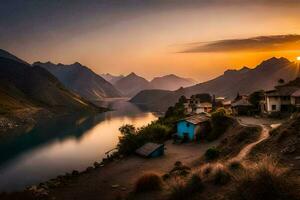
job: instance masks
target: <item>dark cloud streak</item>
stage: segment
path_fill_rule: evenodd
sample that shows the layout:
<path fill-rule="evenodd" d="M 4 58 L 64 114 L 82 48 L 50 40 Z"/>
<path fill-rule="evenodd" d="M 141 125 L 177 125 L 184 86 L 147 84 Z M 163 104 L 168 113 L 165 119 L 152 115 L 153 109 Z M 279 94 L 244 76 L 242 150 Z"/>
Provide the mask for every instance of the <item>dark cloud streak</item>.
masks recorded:
<path fill-rule="evenodd" d="M 262 36 L 243 39 L 236 39 L 220 40 L 216 41 L 208 42 L 193 43 L 184 45 L 183 50 L 178 53 L 200 53 L 223 52 L 233 52 L 237 51 L 260 52 L 272 51 L 291 50 L 300 50 L 300 35 L 272 35 L 270 36 Z"/>

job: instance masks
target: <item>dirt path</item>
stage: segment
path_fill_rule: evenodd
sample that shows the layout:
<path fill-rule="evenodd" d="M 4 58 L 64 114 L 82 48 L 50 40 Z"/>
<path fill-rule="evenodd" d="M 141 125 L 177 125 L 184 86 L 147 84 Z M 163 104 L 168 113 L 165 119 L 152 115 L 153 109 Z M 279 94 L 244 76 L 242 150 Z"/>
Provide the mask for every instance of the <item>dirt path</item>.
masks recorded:
<path fill-rule="evenodd" d="M 273 120 L 260 118 L 244 117 L 241 117 L 237 119 L 239 123 L 244 126 L 253 126 L 253 125 L 262 127 L 261 128 L 261 132 L 260 136 L 258 140 L 245 146 L 239 153 L 238 155 L 230 159 L 230 161 L 234 160 L 236 161 L 240 161 L 244 159 L 249 153 L 252 149 L 252 148 L 261 142 L 266 139 L 270 136 L 269 133 L 271 129 L 276 127 L 281 124 L 281 121 L 277 120 Z"/>
<path fill-rule="evenodd" d="M 113 162 L 104 167 L 93 170 L 91 172 L 81 175 L 69 184 L 50 191 L 50 197 L 53 197 L 58 200 L 63 199 L 68 199 L 77 200 L 82 199 L 91 200 L 95 199 L 108 200 L 114 200 L 118 196 L 123 196 L 132 191 L 136 180 L 138 178 L 144 173 L 149 171 L 153 171 L 162 175 L 172 169 L 176 161 L 180 161 L 188 165 L 203 155 L 206 150 L 211 147 L 219 144 L 220 140 L 214 141 L 216 142 L 199 144 L 191 143 L 178 145 L 172 144 L 172 141 L 167 141 L 166 146 L 167 149 L 165 155 L 161 157 L 152 159 L 144 159 L 136 156 L 132 156 L 128 158 Z"/>

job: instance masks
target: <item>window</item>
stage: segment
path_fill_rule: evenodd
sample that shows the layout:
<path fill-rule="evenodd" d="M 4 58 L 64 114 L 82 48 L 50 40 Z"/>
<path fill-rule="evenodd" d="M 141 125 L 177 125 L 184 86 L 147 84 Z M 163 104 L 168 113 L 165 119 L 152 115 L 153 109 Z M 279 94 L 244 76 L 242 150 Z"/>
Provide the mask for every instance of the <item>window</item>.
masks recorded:
<path fill-rule="evenodd" d="M 186 126 L 189 127 L 190 125 L 190 123 L 187 123 Z"/>
<path fill-rule="evenodd" d="M 276 105 L 272 105 L 272 109 L 273 111 L 276 110 Z"/>

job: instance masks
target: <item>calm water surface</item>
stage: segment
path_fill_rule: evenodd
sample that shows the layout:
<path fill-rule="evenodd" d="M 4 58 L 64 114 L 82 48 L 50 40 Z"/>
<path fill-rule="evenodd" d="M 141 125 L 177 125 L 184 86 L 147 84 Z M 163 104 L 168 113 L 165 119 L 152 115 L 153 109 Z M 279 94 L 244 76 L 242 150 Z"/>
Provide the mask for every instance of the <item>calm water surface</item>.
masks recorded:
<path fill-rule="evenodd" d="M 11 136 L 0 141 L 0 191 L 11 191 L 20 190 L 30 185 L 39 183 L 73 170 L 82 170 L 105 157 L 105 152 L 115 147 L 118 141 L 119 132 L 118 128 L 123 125 L 128 123 L 133 124 L 138 127 L 142 126 L 156 119 L 156 115 L 150 112 L 144 111 L 134 105 L 124 101 L 115 101 L 107 104 L 115 110 L 92 117 L 83 116 L 79 117 L 72 116 L 42 124 L 30 130 L 23 130 L 24 133 L 17 136 Z"/>

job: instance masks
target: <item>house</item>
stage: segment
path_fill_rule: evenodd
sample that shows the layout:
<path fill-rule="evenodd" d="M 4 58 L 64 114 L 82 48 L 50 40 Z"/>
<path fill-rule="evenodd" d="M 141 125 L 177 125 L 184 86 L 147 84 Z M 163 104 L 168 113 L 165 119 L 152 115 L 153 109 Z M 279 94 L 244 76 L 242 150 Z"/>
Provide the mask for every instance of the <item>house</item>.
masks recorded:
<path fill-rule="evenodd" d="M 192 95 L 190 99 L 187 99 L 186 103 L 184 105 L 185 109 L 185 113 L 188 114 L 193 114 L 208 113 L 212 111 L 212 105 L 211 96 L 208 94 L 198 94 L 196 95 Z"/>
<path fill-rule="evenodd" d="M 196 114 L 205 113 L 210 113 L 212 110 L 212 103 L 206 102 L 201 103 L 201 102 L 195 105 L 194 113 Z"/>
<path fill-rule="evenodd" d="M 252 110 L 253 106 L 249 101 L 247 98 L 242 98 L 238 100 L 237 99 L 234 103 L 233 102 L 231 106 L 232 108 L 232 113 L 235 115 L 246 115 L 250 114 L 251 110 Z"/>
<path fill-rule="evenodd" d="M 300 107 L 300 89 L 299 87 L 291 86 L 280 86 L 275 89 L 276 90 L 266 91 L 266 94 L 265 92 L 264 112 L 269 113 L 269 114 L 275 112 L 285 112 L 290 110 L 292 106 L 299 107 Z"/>
<path fill-rule="evenodd" d="M 225 97 L 216 97 L 215 100 L 215 106 L 218 107 L 222 107 L 228 109 L 232 108 L 231 107 L 231 100 L 230 100 Z"/>
<path fill-rule="evenodd" d="M 152 158 L 162 156 L 164 153 L 164 144 L 148 143 L 147 143 L 138 149 L 136 151 L 137 154 L 143 157 Z"/>
<path fill-rule="evenodd" d="M 203 137 L 205 133 L 208 129 L 210 127 L 209 118 L 207 115 L 202 115 L 194 115 L 183 119 L 178 121 L 177 124 L 177 133 L 176 135 L 181 139 L 193 140 L 197 139 L 198 136 Z"/>

